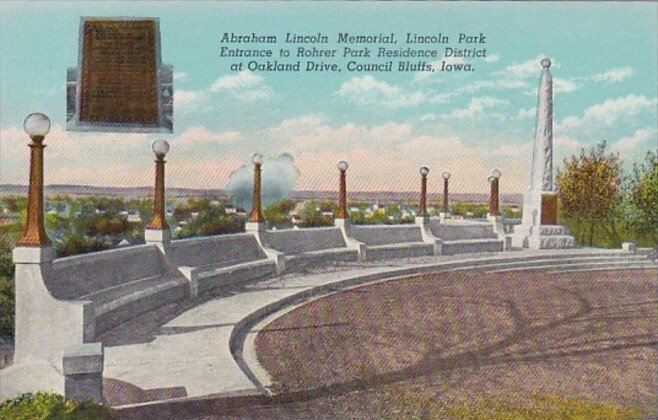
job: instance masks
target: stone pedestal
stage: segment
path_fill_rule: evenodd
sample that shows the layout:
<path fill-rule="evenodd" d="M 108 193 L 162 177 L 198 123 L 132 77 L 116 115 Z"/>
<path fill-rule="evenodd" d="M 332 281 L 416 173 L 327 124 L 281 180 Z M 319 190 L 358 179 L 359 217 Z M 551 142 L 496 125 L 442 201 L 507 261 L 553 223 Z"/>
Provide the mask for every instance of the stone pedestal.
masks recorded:
<path fill-rule="evenodd" d="M 16 246 L 12 252 L 12 260 L 14 264 L 42 264 L 51 263 L 55 258 L 56 254 L 54 248 L 51 246 Z"/>
<path fill-rule="evenodd" d="M 265 231 L 266 231 L 266 224 L 263 222 L 255 222 L 248 221 L 245 225 L 245 230 L 248 232 L 252 232 L 261 233 Z"/>
<path fill-rule="evenodd" d="M 103 383 L 102 379 L 104 358 L 104 351 L 101 343 L 85 343 L 68 347 L 64 355 L 63 362 L 63 373 L 65 377 L 65 395 L 69 398 L 81 401 L 89 398 L 98 403 L 103 403 Z"/>
<path fill-rule="evenodd" d="M 430 218 L 428 217 L 430 216 L 416 216 L 415 219 L 415 224 L 418 225 L 423 226 L 429 223 Z"/>
<path fill-rule="evenodd" d="M 172 237 L 170 229 L 145 229 L 145 243 L 154 243 L 158 244 L 169 243 Z"/>
<path fill-rule="evenodd" d="M 335 218 L 334 221 L 334 226 L 342 229 L 349 230 L 351 223 L 349 219 L 341 218 Z"/>
<path fill-rule="evenodd" d="M 575 240 L 564 226 L 558 225 L 557 208 L 557 193 L 546 191 L 529 191 L 524 194 L 523 213 L 523 219 L 522 224 L 514 227 L 514 232 L 512 236 L 512 246 L 516 248 L 545 249 L 554 249 L 571 248 L 575 246 Z"/>

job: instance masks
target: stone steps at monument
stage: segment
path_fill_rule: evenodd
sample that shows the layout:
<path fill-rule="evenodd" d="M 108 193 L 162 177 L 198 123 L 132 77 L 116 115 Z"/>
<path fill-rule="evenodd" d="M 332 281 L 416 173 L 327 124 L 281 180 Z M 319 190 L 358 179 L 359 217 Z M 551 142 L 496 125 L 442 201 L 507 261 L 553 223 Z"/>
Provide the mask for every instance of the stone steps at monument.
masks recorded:
<path fill-rule="evenodd" d="M 532 270 L 547 270 L 555 268 L 559 269 L 563 268 L 571 270 L 578 269 L 582 270 L 587 269 L 610 269 L 635 268 L 658 268 L 658 266 L 647 260 L 637 259 L 617 258 L 603 257 L 605 258 L 568 259 L 556 261 L 544 261 L 546 262 L 535 261 L 524 263 L 517 263 L 512 267 L 503 267 L 492 270 L 487 270 L 488 273 L 501 273 L 517 271 Z M 513 264 L 501 264 L 501 266 L 507 265 L 509 266 Z"/>
<path fill-rule="evenodd" d="M 508 269 L 512 270 L 527 269 L 538 269 L 542 267 L 548 267 L 550 268 L 562 266 L 566 264 L 575 264 L 595 261 L 608 262 L 620 262 L 624 261 L 639 262 L 643 262 L 647 260 L 641 256 L 631 255 L 617 254 L 566 254 L 568 255 L 561 254 L 542 256 L 527 257 L 506 259 L 501 261 L 495 261 L 487 260 L 466 262 L 446 271 L 461 270 L 476 270 L 493 272 L 499 269 L 502 271 Z"/>
<path fill-rule="evenodd" d="M 551 273 L 573 272 L 584 271 L 622 270 L 625 269 L 654 269 L 658 267 L 654 265 L 646 263 L 641 264 L 625 263 L 570 263 L 561 265 L 562 269 L 549 270 L 556 267 L 554 265 L 538 266 L 532 266 L 513 269 L 505 269 L 488 271 L 488 273 L 496 273 L 517 272 L 531 270 L 543 270 L 546 274 Z"/>
<path fill-rule="evenodd" d="M 544 225 L 539 227 L 540 235 L 545 236 L 570 236 L 567 228 L 563 226 L 559 225 Z"/>
<path fill-rule="evenodd" d="M 594 271 L 622 270 L 635 269 L 658 269 L 658 265 L 654 263 L 641 263 L 636 264 L 628 263 L 629 264 L 615 266 L 609 267 L 611 266 L 584 267 L 586 268 L 569 268 L 547 271 L 547 274 L 577 273 L 579 272 Z"/>

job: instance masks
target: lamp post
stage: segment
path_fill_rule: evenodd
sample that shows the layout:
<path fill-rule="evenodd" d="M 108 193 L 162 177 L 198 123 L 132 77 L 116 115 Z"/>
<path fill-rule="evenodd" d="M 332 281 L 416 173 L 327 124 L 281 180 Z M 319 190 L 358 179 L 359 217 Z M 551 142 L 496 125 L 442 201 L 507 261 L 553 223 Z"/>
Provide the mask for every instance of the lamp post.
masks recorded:
<path fill-rule="evenodd" d="M 442 212 L 447 213 L 449 212 L 448 200 L 449 184 L 449 179 L 451 175 L 451 173 L 447 171 L 446 171 L 442 173 L 442 176 L 444 180 L 443 197 Z"/>
<path fill-rule="evenodd" d="M 48 117 L 41 113 L 32 113 L 25 118 L 24 123 L 24 129 L 31 139 L 31 142 L 27 145 L 31 148 L 30 157 L 30 170 L 29 187 L 27 209 L 27 222 L 21 236 L 17 242 L 17 246 L 41 246 L 48 245 L 50 241 L 45 231 L 43 207 L 44 206 L 43 187 L 43 150 L 46 146 L 42 143 L 50 128 L 50 121 Z"/>
<path fill-rule="evenodd" d="M 337 215 L 337 219 L 348 219 L 348 215 L 346 205 L 346 171 L 350 165 L 345 161 L 340 161 L 337 166 L 339 170 L 340 174 L 339 189 L 339 203 Z"/>
<path fill-rule="evenodd" d="M 441 174 L 444 181 L 443 188 L 443 199 L 441 212 L 439 214 L 440 222 L 444 222 L 450 216 L 449 207 L 449 179 L 451 175 L 450 171 L 445 171 Z"/>
<path fill-rule="evenodd" d="M 429 168 L 426 166 L 421 166 L 419 171 L 421 176 L 421 191 L 419 211 L 417 217 L 423 217 L 423 218 L 427 217 L 426 203 L 427 189 L 427 176 L 429 172 Z"/>
<path fill-rule="evenodd" d="M 254 177 L 253 200 L 253 204 L 251 213 L 249 218 L 249 222 L 258 223 L 264 222 L 264 218 L 262 214 L 261 191 L 261 168 L 263 161 L 263 157 L 260 153 L 255 153 L 252 157 L 252 162 L 254 165 Z"/>
<path fill-rule="evenodd" d="M 502 174 L 500 170 L 494 169 L 491 174 L 488 178 L 490 185 L 490 192 L 489 215 L 495 217 L 500 216 L 499 207 L 499 180 Z"/>
<path fill-rule="evenodd" d="M 152 149 L 156 157 L 155 164 L 155 184 L 154 207 L 154 212 L 153 217 L 147 228 L 151 230 L 164 230 L 169 228 L 165 216 L 165 162 L 164 157 L 168 152 L 170 147 L 167 141 L 161 140 L 157 140 L 152 143 Z"/>

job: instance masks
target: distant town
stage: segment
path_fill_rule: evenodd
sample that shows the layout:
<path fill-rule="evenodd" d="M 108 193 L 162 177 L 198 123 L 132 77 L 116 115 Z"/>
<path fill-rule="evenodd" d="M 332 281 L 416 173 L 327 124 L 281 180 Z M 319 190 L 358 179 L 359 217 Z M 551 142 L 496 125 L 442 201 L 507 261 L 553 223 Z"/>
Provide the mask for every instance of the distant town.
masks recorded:
<path fill-rule="evenodd" d="M 50 185 L 45 188 L 45 216 L 46 228 L 59 256 L 64 256 L 144 243 L 144 230 L 153 216 L 152 187 L 113 188 L 71 185 Z M 251 206 L 251 202 L 234 204 L 233 198 L 223 190 L 206 190 L 179 188 L 167 189 L 165 210 L 167 222 L 175 238 L 179 239 L 243 231 Z M 337 193 L 333 191 L 294 191 L 290 196 L 265 206 L 263 212 L 268 228 L 275 229 L 332 226 L 337 208 Z M 390 224 L 413 223 L 418 211 L 418 192 L 353 192 L 348 197 L 348 214 L 354 224 Z M 26 208 L 27 187 L 16 185 L 0 185 L 0 240 L 12 244 L 20 232 Z M 455 194 L 450 196 L 450 210 L 453 218 L 477 219 L 486 217 L 488 194 Z M 507 218 L 520 218 L 521 214 L 519 193 L 501 196 L 501 210 Z M 431 216 L 439 216 L 441 194 L 428 194 L 428 211 Z"/>

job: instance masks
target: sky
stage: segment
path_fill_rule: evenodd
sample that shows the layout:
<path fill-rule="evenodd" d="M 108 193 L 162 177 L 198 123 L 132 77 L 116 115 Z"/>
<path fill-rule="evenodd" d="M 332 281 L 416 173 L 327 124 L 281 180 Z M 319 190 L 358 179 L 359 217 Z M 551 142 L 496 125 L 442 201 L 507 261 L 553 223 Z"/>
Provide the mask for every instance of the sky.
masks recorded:
<path fill-rule="evenodd" d="M 607 2 L 563 3 L 535 2 L 242 2 L 21 2 L 4 0 L 0 2 L 0 183 L 27 184 L 28 175 L 28 138 L 21 128 L 24 117 L 32 112 L 43 112 L 51 118 L 52 128 L 46 139 L 45 183 L 120 186 L 149 186 L 153 179 L 152 140 L 165 138 L 172 146 L 167 158 L 167 185 L 171 187 L 224 188 L 232 171 L 247 163 L 256 150 L 269 158 L 290 152 L 300 173 L 296 189 L 336 190 L 338 160 L 349 161 L 348 188 L 355 190 L 417 190 L 419 165 L 430 166 L 430 191 L 440 191 L 440 173 L 450 170 L 452 192 L 488 192 L 487 176 L 494 167 L 502 170 L 501 192 L 523 192 L 529 183 L 541 57 L 551 58 L 554 83 L 554 166 L 559 167 L 564 159 L 605 139 L 628 168 L 658 146 L 658 4 L 654 2 L 627 3 Z M 163 62 L 174 66 L 174 134 L 81 133 L 65 131 L 65 68 L 77 65 L 80 16 L 130 16 L 159 17 Z M 332 43 L 316 47 L 343 50 L 335 41 L 338 32 L 361 34 L 395 33 L 401 48 L 406 32 L 449 35 L 453 45 L 459 33 L 486 36 L 486 44 L 467 46 L 487 49 L 487 58 L 446 60 L 450 63 L 472 62 L 474 72 L 350 72 L 343 68 L 349 59 L 332 59 L 345 70 L 334 73 L 231 71 L 231 60 L 218 56 L 223 33 L 244 34 L 275 34 L 281 39 L 274 49 L 294 47 L 280 42 L 287 32 L 302 34 L 326 33 Z"/>

